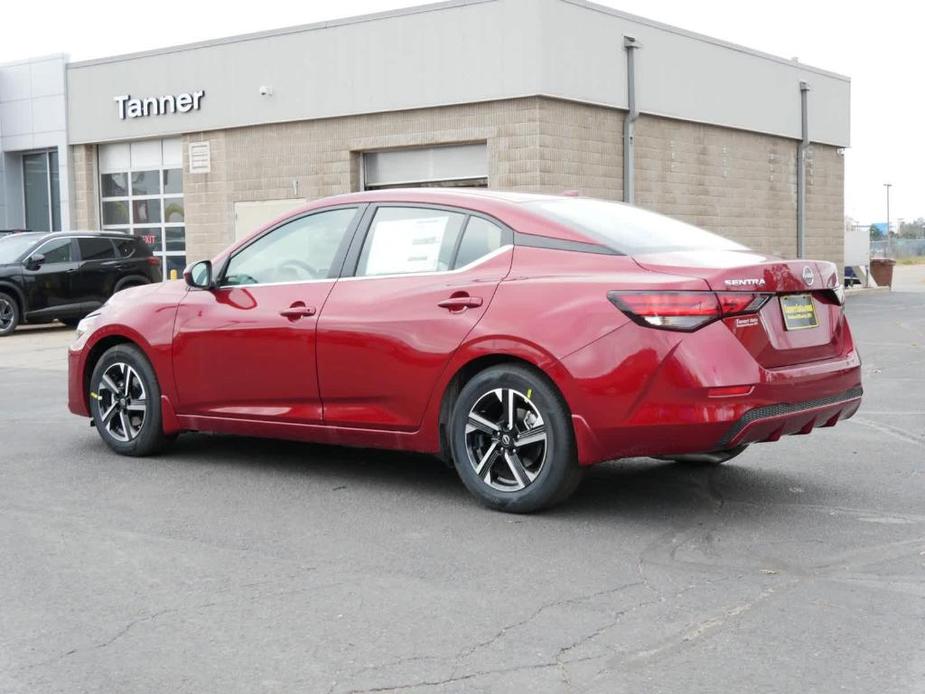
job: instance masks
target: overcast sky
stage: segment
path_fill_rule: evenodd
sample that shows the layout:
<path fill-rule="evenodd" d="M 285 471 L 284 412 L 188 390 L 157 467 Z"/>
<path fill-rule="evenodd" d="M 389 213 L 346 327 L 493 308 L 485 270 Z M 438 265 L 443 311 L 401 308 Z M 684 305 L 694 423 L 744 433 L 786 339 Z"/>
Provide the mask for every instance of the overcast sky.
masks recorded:
<path fill-rule="evenodd" d="M 925 126 L 925 4 L 911 0 L 882 0 L 862 3 L 779 0 L 770 4 L 725 0 L 597 0 L 606 5 L 787 58 L 798 57 L 802 62 L 846 75 L 852 78 L 851 146 L 846 155 L 846 213 L 864 222 L 885 220 L 884 182 L 892 182 L 891 218 L 925 217 L 925 148 L 922 137 Z M 53 1 L 33 0 L 5 8 L 0 26 L 0 63 L 54 53 L 67 53 L 74 61 L 420 4 L 401 0 L 357 0 L 316 1 L 266 0 L 217 11 L 218 4 L 185 0 L 163 0 L 144 7 L 110 0 Z"/>

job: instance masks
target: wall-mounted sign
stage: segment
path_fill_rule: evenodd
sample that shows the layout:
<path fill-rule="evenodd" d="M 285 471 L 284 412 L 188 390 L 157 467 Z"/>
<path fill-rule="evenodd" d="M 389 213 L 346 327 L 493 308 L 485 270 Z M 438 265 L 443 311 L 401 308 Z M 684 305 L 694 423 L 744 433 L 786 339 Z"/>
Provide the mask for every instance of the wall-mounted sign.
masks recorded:
<path fill-rule="evenodd" d="M 157 97 L 136 98 L 129 95 L 121 95 L 113 98 L 117 105 L 120 119 L 167 115 L 175 113 L 184 113 L 200 110 L 201 102 L 205 94 L 204 90 Z"/>

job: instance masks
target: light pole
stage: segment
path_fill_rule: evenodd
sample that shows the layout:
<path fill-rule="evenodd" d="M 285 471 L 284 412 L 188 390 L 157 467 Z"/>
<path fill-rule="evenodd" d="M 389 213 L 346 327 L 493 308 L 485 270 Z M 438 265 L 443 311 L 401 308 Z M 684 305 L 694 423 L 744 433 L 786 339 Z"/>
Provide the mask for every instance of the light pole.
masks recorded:
<path fill-rule="evenodd" d="M 893 256 L 893 244 L 892 237 L 890 234 L 890 190 L 893 184 L 889 183 L 884 184 L 886 191 L 887 236 L 888 246 L 888 256 Z"/>

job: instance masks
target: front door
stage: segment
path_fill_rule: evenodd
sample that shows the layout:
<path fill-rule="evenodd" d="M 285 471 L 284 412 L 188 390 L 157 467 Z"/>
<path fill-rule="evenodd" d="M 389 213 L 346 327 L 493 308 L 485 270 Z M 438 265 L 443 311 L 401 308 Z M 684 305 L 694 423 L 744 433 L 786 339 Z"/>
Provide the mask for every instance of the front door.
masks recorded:
<path fill-rule="evenodd" d="M 509 272 L 512 258 L 511 232 L 484 218 L 443 208 L 378 206 L 356 262 L 355 276 L 342 278 L 331 292 L 318 325 L 318 364 L 325 423 L 329 425 L 404 430 L 418 429 L 434 386 L 451 356 L 486 311 L 501 279 Z"/>
<path fill-rule="evenodd" d="M 72 279 L 78 265 L 73 240 L 69 238 L 56 238 L 45 242 L 34 251 L 24 262 L 23 279 L 28 316 L 30 320 L 52 319 L 78 312 L 80 308 L 78 300 L 74 298 L 72 288 Z"/>
<path fill-rule="evenodd" d="M 317 378 L 315 344 L 317 320 L 334 285 L 360 211 L 355 207 L 341 207 L 309 214 L 278 225 L 233 253 L 214 290 L 191 290 L 179 306 L 174 332 L 173 354 L 179 413 L 192 415 L 299 423 L 320 423 L 322 415 Z"/>

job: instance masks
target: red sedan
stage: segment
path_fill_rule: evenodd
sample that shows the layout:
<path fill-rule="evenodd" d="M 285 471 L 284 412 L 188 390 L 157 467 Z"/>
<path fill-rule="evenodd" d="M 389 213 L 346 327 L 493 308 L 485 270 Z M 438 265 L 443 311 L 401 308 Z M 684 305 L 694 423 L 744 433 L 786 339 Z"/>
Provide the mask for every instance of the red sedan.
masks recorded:
<path fill-rule="evenodd" d="M 153 454 L 183 431 L 204 431 L 428 452 L 452 461 L 466 487 L 487 506 L 519 513 L 547 507 L 572 493 L 584 466 L 618 457 L 647 456 L 717 464 L 738 454 L 748 445 L 835 424 L 855 413 L 861 401 L 860 361 L 844 314 L 842 289 L 833 263 L 768 257 L 698 228 L 630 206 L 593 199 L 458 190 L 392 190 L 323 199 L 258 231 L 213 259 L 190 265 L 183 280 L 122 291 L 81 323 L 69 352 L 69 408 L 74 413 L 92 419 L 102 439 L 119 454 Z"/>

